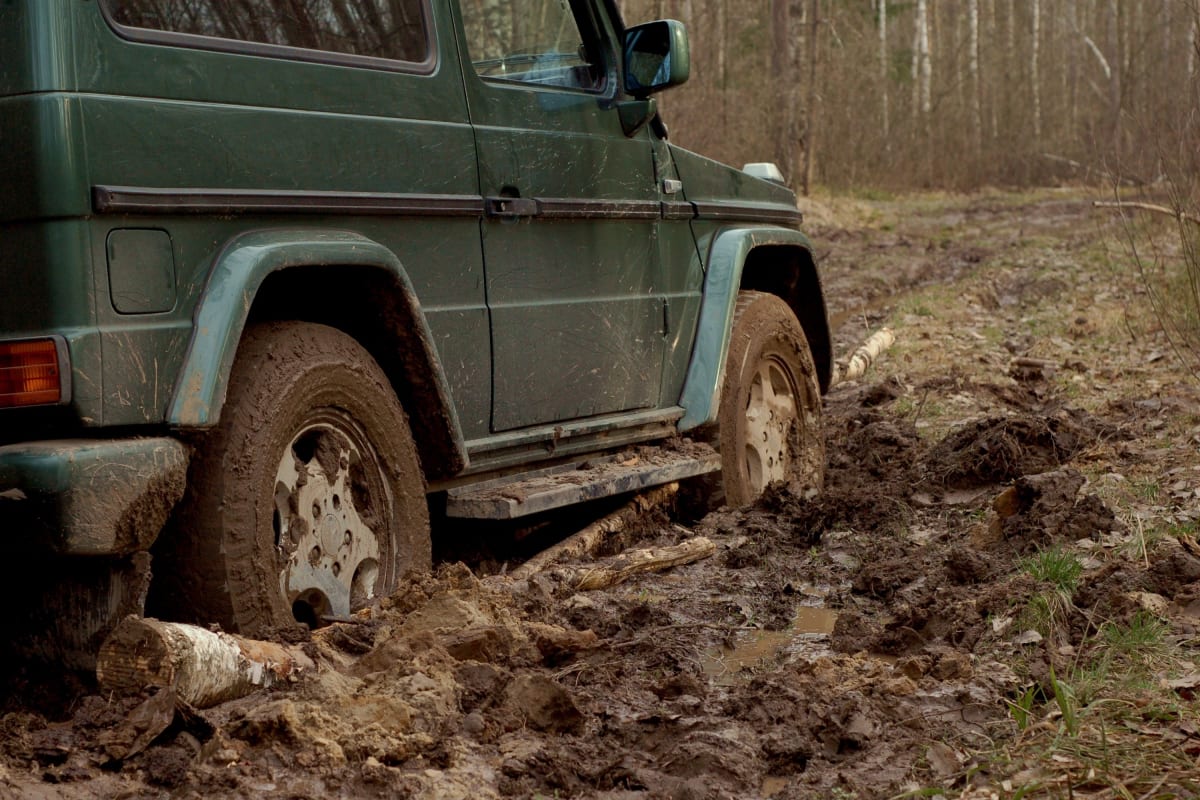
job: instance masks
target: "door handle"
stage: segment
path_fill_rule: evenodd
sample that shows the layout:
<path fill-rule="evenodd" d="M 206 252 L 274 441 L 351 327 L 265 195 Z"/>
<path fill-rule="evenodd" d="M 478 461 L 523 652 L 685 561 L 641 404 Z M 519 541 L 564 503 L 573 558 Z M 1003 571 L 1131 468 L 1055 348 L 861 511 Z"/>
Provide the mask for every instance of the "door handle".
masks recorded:
<path fill-rule="evenodd" d="M 486 212 L 489 217 L 510 218 L 535 216 L 539 214 L 539 206 L 537 201 L 531 198 L 511 197 L 500 196 L 502 197 L 487 197 L 486 202 Z"/>

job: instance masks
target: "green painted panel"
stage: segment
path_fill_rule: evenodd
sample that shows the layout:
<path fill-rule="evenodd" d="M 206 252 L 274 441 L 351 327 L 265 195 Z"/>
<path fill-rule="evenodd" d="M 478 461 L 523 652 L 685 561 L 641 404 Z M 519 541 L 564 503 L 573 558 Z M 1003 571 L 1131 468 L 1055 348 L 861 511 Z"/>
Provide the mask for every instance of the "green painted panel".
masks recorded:
<path fill-rule="evenodd" d="M 54 91 L 69 88 L 73 80 L 73 34 L 72 15 L 64 0 L 3 0 L 0 4 L 0 97 L 35 92 Z"/>
<path fill-rule="evenodd" d="M 88 212 L 88 187 L 85 174 L 86 166 L 82 145 L 83 139 L 78 100 L 70 95 L 51 93 L 18 96 L 0 99 L 0 185 L 0 222 L 81 215 Z"/>

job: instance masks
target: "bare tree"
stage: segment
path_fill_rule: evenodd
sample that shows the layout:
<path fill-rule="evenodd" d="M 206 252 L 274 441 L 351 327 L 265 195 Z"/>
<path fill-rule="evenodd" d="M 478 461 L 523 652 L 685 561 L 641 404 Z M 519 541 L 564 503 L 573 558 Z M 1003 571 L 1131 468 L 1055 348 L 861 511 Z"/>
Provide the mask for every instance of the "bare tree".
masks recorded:
<path fill-rule="evenodd" d="M 1031 22 L 1030 73 L 1031 96 L 1033 111 L 1033 124 L 1035 141 L 1040 143 L 1042 138 L 1042 117 L 1040 75 L 1039 68 L 1040 42 L 1041 34 L 1040 30 L 1041 6 L 1040 0 L 1031 0 L 1032 24 Z"/>
<path fill-rule="evenodd" d="M 820 49 L 819 45 L 820 39 L 821 11 L 820 0 L 811 0 L 811 23 L 809 45 L 808 105 L 807 109 L 808 121 L 806 127 L 805 166 L 802 190 L 805 195 L 810 194 L 813 183 L 819 117 L 818 101 L 819 97 L 818 88 Z"/>
<path fill-rule="evenodd" d="M 971 116 L 974 133 L 975 154 L 977 158 L 982 152 L 983 136 L 983 127 L 980 70 L 979 50 L 980 46 L 979 35 L 979 0 L 968 0 L 968 68 L 970 80 Z"/>
<path fill-rule="evenodd" d="M 889 83 L 890 76 L 888 46 L 888 13 L 887 0 L 878 0 L 877 6 L 878 24 L 878 39 L 879 77 L 881 97 L 881 126 L 885 145 L 889 144 L 890 136 Z"/>
<path fill-rule="evenodd" d="M 932 63 L 930 50 L 928 0 L 917 0 L 916 41 L 916 55 L 919 65 L 919 74 L 918 78 L 920 110 L 925 115 L 931 114 L 932 108 Z"/>

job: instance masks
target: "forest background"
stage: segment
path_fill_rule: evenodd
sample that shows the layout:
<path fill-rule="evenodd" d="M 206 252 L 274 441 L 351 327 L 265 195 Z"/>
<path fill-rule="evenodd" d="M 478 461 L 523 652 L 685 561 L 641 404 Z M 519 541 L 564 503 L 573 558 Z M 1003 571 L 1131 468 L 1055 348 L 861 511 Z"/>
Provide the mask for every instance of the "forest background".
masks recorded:
<path fill-rule="evenodd" d="M 790 0 L 620 0 L 627 24 L 665 17 L 682 20 L 691 36 L 692 78 L 687 85 L 659 97 L 664 116 L 678 144 L 729 163 L 775 160 L 792 185 L 805 191 L 814 183 L 837 189 L 872 187 L 877 189 L 1014 187 L 1078 181 L 1160 188 L 1195 207 L 1200 166 L 1200 2 L 1193 0 Z"/>

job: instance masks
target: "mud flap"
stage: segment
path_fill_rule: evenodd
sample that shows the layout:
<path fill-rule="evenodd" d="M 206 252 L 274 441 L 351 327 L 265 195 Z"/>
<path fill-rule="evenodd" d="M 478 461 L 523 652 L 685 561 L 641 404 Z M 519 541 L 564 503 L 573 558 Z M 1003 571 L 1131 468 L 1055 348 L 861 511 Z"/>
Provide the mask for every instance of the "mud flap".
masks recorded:
<path fill-rule="evenodd" d="M 46 557 L 24 561 L 8 580 L 14 605 L 13 626 L 4 647 L 15 659 L 56 665 L 69 669 L 94 671 L 98 651 L 105 638 L 126 615 L 142 613 L 149 584 L 151 555 L 140 552 L 120 558 Z"/>

